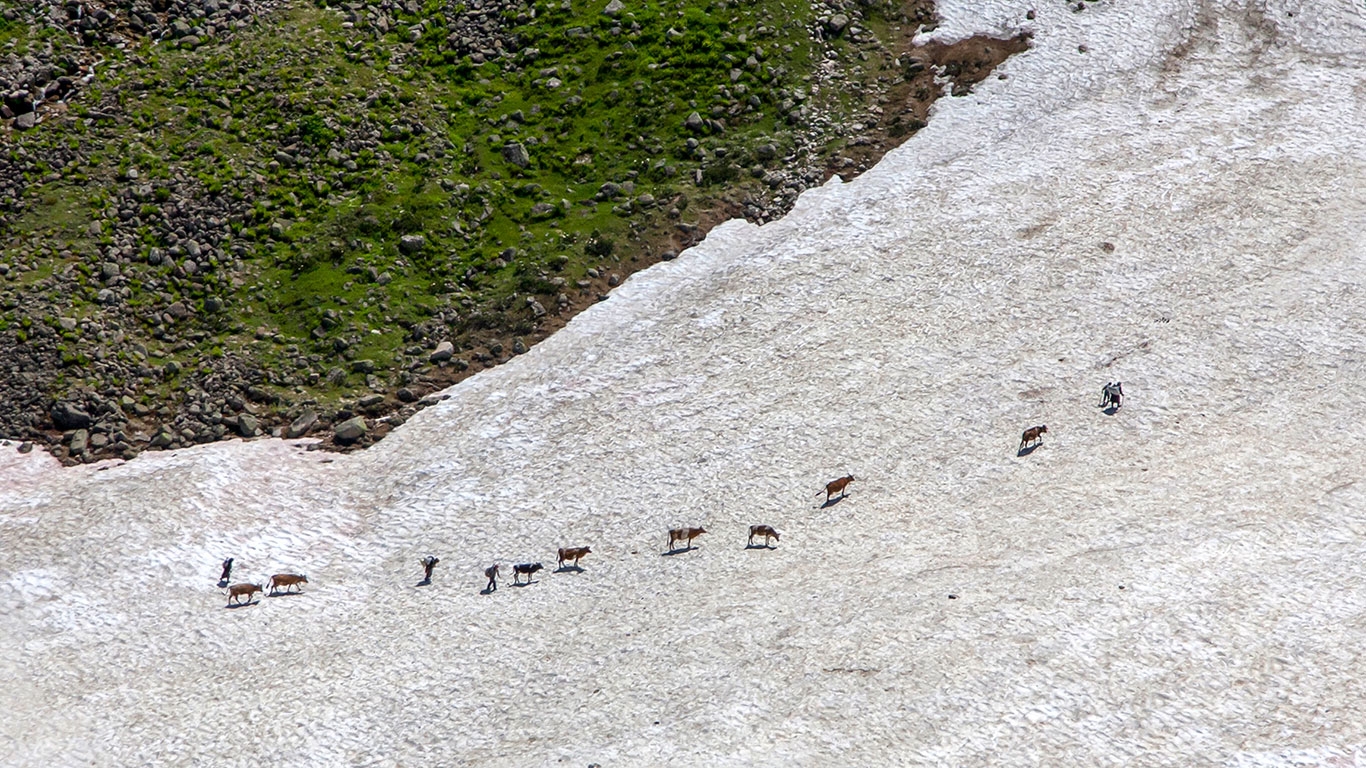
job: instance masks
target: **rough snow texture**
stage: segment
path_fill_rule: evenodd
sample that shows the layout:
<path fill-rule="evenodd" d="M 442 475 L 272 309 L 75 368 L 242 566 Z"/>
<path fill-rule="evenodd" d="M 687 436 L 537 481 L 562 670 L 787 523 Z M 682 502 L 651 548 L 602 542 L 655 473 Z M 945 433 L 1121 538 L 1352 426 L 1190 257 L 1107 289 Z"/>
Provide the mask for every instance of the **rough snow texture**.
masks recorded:
<path fill-rule="evenodd" d="M 1366 29 L 1360 4 L 1339 0 L 1102 0 L 1075 14 L 1062 2 L 951 0 L 937 37 L 1034 29 L 1037 44 L 967 98 L 940 101 L 930 126 L 856 182 L 809 191 L 788 218 L 761 228 L 729 223 L 685 255 L 640 274 L 525 356 L 466 381 L 374 448 L 347 457 L 302 451 L 302 444 L 263 440 L 144 456 L 128 464 L 62 470 L 40 453 L 0 452 L 0 758 L 7 765 L 984 765 L 1361 765 L 1366 747 L 1366 580 L 1366 433 L 1359 410 L 1366 397 Z M 230 554 L 243 581 L 289 570 L 310 575 L 304 593 L 227 611 L 214 579 Z M 483 567 L 493 562 L 545 561 L 534 585 L 481 595 Z M 662 557 L 667 527 L 705 525 L 694 551 Z M 784 534 L 775 550 L 744 550 L 748 524 L 771 523 Z M 583 573 L 553 573 L 555 547 L 588 544 Z M 1122 379 L 1129 399 L 1113 417 L 1096 408 L 1102 384 Z M 844 501 L 822 508 L 824 482 L 850 472 L 858 477 Z M 1021 429 L 1048 424 L 1042 448 L 1016 456 Z M 432 586 L 415 587 L 426 554 L 441 556 Z"/>

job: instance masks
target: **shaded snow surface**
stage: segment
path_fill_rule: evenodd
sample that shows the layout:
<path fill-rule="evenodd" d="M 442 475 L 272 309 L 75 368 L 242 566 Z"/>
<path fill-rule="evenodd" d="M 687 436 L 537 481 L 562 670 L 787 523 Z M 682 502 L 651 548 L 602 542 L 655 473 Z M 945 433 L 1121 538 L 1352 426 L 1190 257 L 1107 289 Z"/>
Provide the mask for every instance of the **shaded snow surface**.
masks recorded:
<path fill-rule="evenodd" d="M 763 227 L 728 223 L 682 257 L 638 275 L 527 355 L 470 379 L 368 452 L 338 457 L 274 439 L 146 455 L 126 465 L 62 470 L 41 454 L 0 453 L 0 759 L 6 765 L 482 766 L 815 765 L 1361 765 L 1366 733 L 1361 649 L 1366 646 L 1366 432 L 1359 410 L 1366 398 L 1366 29 L 1360 4 L 1337 0 L 1100 0 L 1076 14 L 1063 2 L 951 0 L 937 38 L 1034 29 L 1036 45 L 967 97 L 940 101 L 930 126 L 860 179 L 807 192 L 789 218 Z M 227 611 L 214 579 L 230 554 L 243 581 L 289 570 L 310 575 L 305 592 Z M 481 596 L 482 568 L 493 562 L 545 561 L 534 584 Z M 668 526 L 705 525 L 694 551 L 662 557 Z M 592 545 L 582 572 L 553 573 L 556 546 Z M 771 523 L 784 534 L 774 550 L 745 550 L 748 524 Z M 1122 379 L 1129 400 L 1113 417 L 1096 408 L 1103 383 Z M 858 478 L 842 502 L 822 508 L 824 482 L 850 472 Z M 1021 429 L 1048 424 L 1042 448 L 1016 456 Z M 441 556 L 432 586 L 416 587 L 426 553 Z"/>

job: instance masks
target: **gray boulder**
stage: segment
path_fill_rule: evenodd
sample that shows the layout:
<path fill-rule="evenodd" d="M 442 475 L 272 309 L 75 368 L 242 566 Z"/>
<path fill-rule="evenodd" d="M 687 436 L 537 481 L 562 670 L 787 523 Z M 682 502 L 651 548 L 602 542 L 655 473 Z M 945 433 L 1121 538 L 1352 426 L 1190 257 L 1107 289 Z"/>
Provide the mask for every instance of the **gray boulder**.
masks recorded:
<path fill-rule="evenodd" d="M 289 425 L 285 433 L 287 438 L 294 439 L 302 436 L 311 430 L 317 422 L 318 418 L 317 414 L 312 411 L 305 411 Z"/>
<path fill-rule="evenodd" d="M 240 414 L 237 419 L 237 429 L 238 433 L 241 437 L 248 438 L 256 436 L 259 432 L 259 422 L 255 417 L 249 414 Z"/>
<path fill-rule="evenodd" d="M 426 241 L 424 236 L 420 235 L 405 235 L 400 238 L 399 247 L 400 252 L 406 255 L 413 255 L 421 252 L 426 247 Z"/>
<path fill-rule="evenodd" d="M 528 152 L 523 144 L 514 142 L 504 146 L 503 151 L 504 157 L 511 163 L 521 168 L 525 168 L 529 167 L 530 159 Z"/>
<path fill-rule="evenodd" d="M 429 361 L 434 363 L 441 362 L 451 359 L 454 354 L 454 347 L 451 341 L 441 341 L 429 357 Z"/>
<path fill-rule="evenodd" d="M 74 403 L 68 402 L 60 402 L 53 406 L 50 415 L 53 423 L 56 428 L 64 431 L 67 430 L 88 428 L 92 422 L 91 416 Z"/>
<path fill-rule="evenodd" d="M 334 440 L 341 444 L 350 444 L 361 438 L 368 430 L 363 417 L 356 416 L 337 425 L 334 430 Z"/>

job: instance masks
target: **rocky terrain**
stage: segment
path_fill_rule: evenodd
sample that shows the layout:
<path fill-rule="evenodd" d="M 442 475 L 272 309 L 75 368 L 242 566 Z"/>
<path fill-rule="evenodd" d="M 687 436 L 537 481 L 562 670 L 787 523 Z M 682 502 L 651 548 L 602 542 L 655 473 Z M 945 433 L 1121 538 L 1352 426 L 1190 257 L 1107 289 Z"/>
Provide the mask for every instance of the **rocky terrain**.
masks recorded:
<path fill-rule="evenodd" d="M 5 147 L 0 170 L 0 438 L 43 447 L 70 464 L 238 437 L 314 435 L 339 448 L 366 446 L 431 402 L 430 393 L 523 352 L 635 272 L 701 240 L 712 225 L 736 216 L 762 223 L 783 215 L 801 192 L 835 174 L 855 176 L 926 123 L 931 103 L 946 93 L 962 95 L 1028 40 L 977 38 L 914 49 L 910 38 L 936 21 L 929 1 L 825 0 L 782 15 L 775 3 L 679 2 L 648 5 L 490 0 L 468 2 L 228 3 L 32 3 L 3 9 Z"/>

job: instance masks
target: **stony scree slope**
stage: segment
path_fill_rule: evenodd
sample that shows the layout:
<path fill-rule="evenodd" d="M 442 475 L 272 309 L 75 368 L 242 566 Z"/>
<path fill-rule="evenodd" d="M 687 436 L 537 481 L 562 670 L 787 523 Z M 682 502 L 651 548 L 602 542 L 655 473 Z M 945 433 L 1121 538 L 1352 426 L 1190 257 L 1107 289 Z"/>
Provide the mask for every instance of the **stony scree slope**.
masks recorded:
<path fill-rule="evenodd" d="M 44 446 L 69 464 L 239 437 L 317 433 L 335 447 L 367 446 L 432 401 L 426 397 L 457 380 L 516 356 L 614 288 L 624 277 L 700 240 L 710 226 L 734 215 L 767 222 L 831 173 L 854 174 L 921 126 L 947 82 L 960 96 L 1025 43 L 1018 28 L 1001 37 L 898 50 L 932 15 L 928 3 L 815 3 L 788 19 L 763 6 L 733 7 L 718 1 L 679 3 L 679 18 L 662 13 L 660 3 L 612 14 L 588 5 L 509 2 L 423 7 L 385 1 L 327 8 L 299 3 L 161 11 L 159 26 L 111 21 L 92 37 L 55 23 L 43 31 L 52 46 L 109 54 L 86 93 L 42 116 L 41 130 L 17 135 L 0 172 L 0 228 L 10 246 L 0 254 L 0 436 Z"/>

